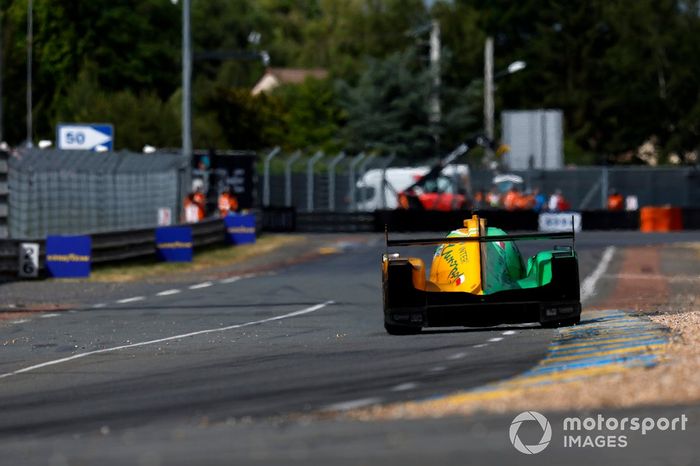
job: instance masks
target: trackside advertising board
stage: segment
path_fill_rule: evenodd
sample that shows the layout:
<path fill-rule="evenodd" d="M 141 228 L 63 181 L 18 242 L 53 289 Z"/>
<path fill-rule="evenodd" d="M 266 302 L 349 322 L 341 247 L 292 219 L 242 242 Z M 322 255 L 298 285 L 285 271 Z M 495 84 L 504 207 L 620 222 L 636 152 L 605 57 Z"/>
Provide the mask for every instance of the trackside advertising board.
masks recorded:
<path fill-rule="evenodd" d="M 571 232 L 572 228 L 576 232 L 581 232 L 581 214 L 578 212 L 549 212 L 539 214 L 538 223 L 538 229 L 542 232 Z"/>
<path fill-rule="evenodd" d="M 161 227 L 156 229 L 156 246 L 158 257 L 162 260 L 168 262 L 191 262 L 193 257 L 193 250 L 192 231 L 190 227 Z"/>
<path fill-rule="evenodd" d="M 91 237 L 86 235 L 74 236 L 66 236 L 48 235 L 46 241 L 46 267 L 49 275 L 53 277 L 66 278 L 89 277 L 91 269 Z"/>
<path fill-rule="evenodd" d="M 256 239 L 255 228 L 255 216 L 251 214 L 247 215 L 230 215 L 224 218 L 226 230 L 227 239 L 229 243 L 237 245 L 242 244 L 248 244 L 255 243 Z"/>

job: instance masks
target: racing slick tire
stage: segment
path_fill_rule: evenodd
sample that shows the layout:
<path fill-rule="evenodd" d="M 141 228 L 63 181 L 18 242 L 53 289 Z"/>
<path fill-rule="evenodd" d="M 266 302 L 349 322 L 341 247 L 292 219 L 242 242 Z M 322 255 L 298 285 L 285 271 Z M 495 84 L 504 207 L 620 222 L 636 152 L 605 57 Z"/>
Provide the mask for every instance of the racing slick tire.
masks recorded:
<path fill-rule="evenodd" d="M 410 327 L 406 326 L 396 325 L 385 323 L 384 326 L 388 334 L 393 335 L 412 335 L 419 334 L 423 328 L 419 327 Z"/>

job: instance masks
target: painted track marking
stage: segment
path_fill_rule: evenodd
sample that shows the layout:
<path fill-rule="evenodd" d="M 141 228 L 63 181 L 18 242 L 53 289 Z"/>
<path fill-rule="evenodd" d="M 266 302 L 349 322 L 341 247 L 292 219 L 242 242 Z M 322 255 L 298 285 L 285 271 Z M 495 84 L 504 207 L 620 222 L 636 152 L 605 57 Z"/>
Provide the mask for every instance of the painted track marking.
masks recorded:
<path fill-rule="evenodd" d="M 580 298 L 583 303 L 597 294 L 595 289 L 598 281 L 607 270 L 616 249 L 614 246 L 609 246 L 604 251 L 600 261 L 592 273 L 584 279 L 581 285 L 581 289 Z"/>
<path fill-rule="evenodd" d="M 233 283 L 242 279 L 244 277 L 238 276 L 233 276 L 235 277 L 230 277 L 219 281 L 220 284 L 228 284 Z"/>
<path fill-rule="evenodd" d="M 43 318 L 51 318 L 60 316 L 60 314 L 56 313 L 47 313 L 49 314 L 44 314 L 39 317 Z"/>
<path fill-rule="evenodd" d="M 165 290 L 160 292 L 155 295 L 157 296 L 167 296 L 177 294 L 181 292 L 181 290 L 177 289 L 172 289 L 168 290 Z"/>
<path fill-rule="evenodd" d="M 510 330 L 508 331 L 506 331 L 502 332 L 502 335 L 507 335 L 505 336 L 512 335 L 516 334 L 516 331 Z"/>
<path fill-rule="evenodd" d="M 332 404 L 325 407 L 321 410 L 328 411 L 345 411 L 359 408 L 374 404 L 381 402 L 381 398 L 375 397 L 369 397 L 337 403 Z"/>
<path fill-rule="evenodd" d="M 281 315 L 259 320 L 217 328 L 201 330 L 193 332 L 152 340 L 97 350 L 77 354 L 67 357 L 38 364 L 22 368 L 8 373 L 0 374 L 0 379 L 23 373 L 29 372 L 46 367 L 55 365 L 97 354 L 112 352 L 120 350 L 156 344 L 164 342 L 182 339 L 205 334 L 218 333 L 230 330 L 252 326 L 285 319 L 311 313 L 319 310 L 334 303 L 334 301 L 327 301 L 307 308 Z"/>
<path fill-rule="evenodd" d="M 408 382 L 406 383 L 398 384 L 390 389 L 391 391 L 396 392 L 406 391 L 414 389 L 417 387 L 417 383 L 412 382 Z"/>
<path fill-rule="evenodd" d="M 192 290 L 200 289 L 209 287 L 213 285 L 213 283 L 211 282 L 203 282 L 201 283 L 189 286 L 189 289 Z"/>
<path fill-rule="evenodd" d="M 446 358 L 449 360 L 455 360 L 463 358 L 468 354 L 465 352 L 460 352 L 451 355 Z"/>
<path fill-rule="evenodd" d="M 498 342 L 504 339 L 501 337 L 493 337 L 495 338 L 491 338 L 486 341 L 493 342 Z"/>
<path fill-rule="evenodd" d="M 116 303 L 123 304 L 128 303 L 141 301 L 145 299 L 143 296 L 138 296 L 134 297 L 124 299 L 118 300 L 117 299 Z"/>

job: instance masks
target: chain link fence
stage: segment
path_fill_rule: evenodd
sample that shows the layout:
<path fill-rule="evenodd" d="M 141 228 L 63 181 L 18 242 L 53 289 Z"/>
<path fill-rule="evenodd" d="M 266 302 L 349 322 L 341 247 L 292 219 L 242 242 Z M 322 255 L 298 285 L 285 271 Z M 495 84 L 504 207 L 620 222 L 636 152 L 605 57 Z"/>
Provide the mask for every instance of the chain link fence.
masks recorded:
<path fill-rule="evenodd" d="M 159 209 L 169 209 L 173 219 L 177 222 L 183 179 L 186 175 L 187 164 L 179 154 L 96 153 L 84 151 L 26 150 L 14 154 L 9 160 L 9 228 L 11 238 L 42 238 L 49 234 L 79 234 L 152 227 L 157 225 Z"/>
<path fill-rule="evenodd" d="M 263 176 L 259 196 L 263 206 L 294 207 L 300 212 L 349 212 L 395 207 L 396 190 L 392 185 L 392 169 L 412 166 L 390 156 L 369 156 L 363 153 L 351 155 L 345 154 L 283 154 L 275 150 L 264 157 Z M 639 207 L 647 205 L 671 205 L 681 207 L 700 207 L 700 170 L 699 166 L 653 168 L 649 167 L 570 167 L 559 170 L 529 170 L 508 172 L 523 179 L 521 189 L 537 189 L 549 195 L 559 189 L 574 209 L 605 209 L 609 191 L 615 189 L 624 196 L 637 196 Z M 481 189 L 488 191 L 493 185 L 494 171 L 472 168 L 460 187 L 470 195 Z M 426 172 L 429 162 L 424 167 Z"/>

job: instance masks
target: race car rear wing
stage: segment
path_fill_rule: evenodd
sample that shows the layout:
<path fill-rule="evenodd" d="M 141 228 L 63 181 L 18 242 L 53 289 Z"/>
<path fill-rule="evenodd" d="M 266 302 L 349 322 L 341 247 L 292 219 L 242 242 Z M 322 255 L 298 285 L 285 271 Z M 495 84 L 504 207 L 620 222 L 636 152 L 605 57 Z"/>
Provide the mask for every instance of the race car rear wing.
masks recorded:
<path fill-rule="evenodd" d="M 575 235 L 574 231 L 568 232 L 534 233 L 501 235 L 489 236 L 457 237 L 426 238 L 416 239 L 398 239 L 390 240 L 388 237 L 388 230 L 385 229 L 385 239 L 387 247 L 394 246 L 407 246 L 434 245 L 458 243 L 469 242 L 477 242 L 484 243 L 504 241 L 529 240 L 575 239 Z"/>

